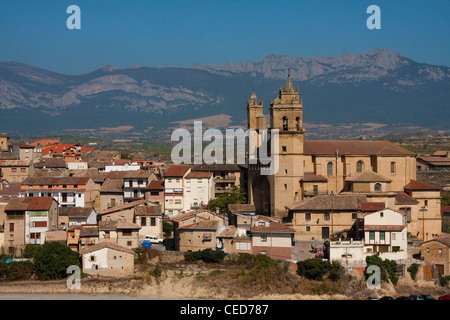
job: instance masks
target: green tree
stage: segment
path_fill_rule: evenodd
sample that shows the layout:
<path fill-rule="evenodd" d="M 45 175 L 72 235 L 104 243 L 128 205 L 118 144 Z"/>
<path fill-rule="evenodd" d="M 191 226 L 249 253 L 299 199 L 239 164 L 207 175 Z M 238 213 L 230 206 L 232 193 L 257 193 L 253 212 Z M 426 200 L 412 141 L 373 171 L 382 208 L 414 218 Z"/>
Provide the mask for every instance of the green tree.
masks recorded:
<path fill-rule="evenodd" d="M 328 274 L 328 278 L 333 281 L 338 281 L 341 277 L 343 271 L 340 263 L 333 261 L 331 264 L 329 261 L 315 258 L 312 258 L 297 262 L 297 274 L 311 280 L 316 280 L 321 281 L 324 276 Z"/>
<path fill-rule="evenodd" d="M 375 265 L 379 267 L 382 275 L 386 273 L 391 282 L 395 285 L 396 285 L 398 281 L 398 277 L 396 274 L 397 265 L 396 261 L 387 259 L 383 260 L 379 257 L 379 253 L 374 254 L 376 255 L 367 256 L 366 259 L 366 269 L 365 274 L 367 279 L 369 275 L 367 273 L 367 267 L 371 265 Z"/>
<path fill-rule="evenodd" d="M 170 237 L 172 233 L 172 225 L 171 223 L 167 221 L 163 221 L 163 231 L 166 237 Z"/>
<path fill-rule="evenodd" d="M 24 258 L 34 258 L 37 254 L 41 248 L 41 245 L 35 244 L 29 244 L 25 246 L 23 253 Z"/>
<path fill-rule="evenodd" d="M 62 279 L 67 277 L 67 268 L 71 265 L 75 265 L 81 268 L 81 265 L 78 253 L 72 250 L 68 247 L 62 244 L 55 242 L 48 243 L 45 243 L 37 253 L 34 260 L 35 273 L 41 280 Z"/>
<path fill-rule="evenodd" d="M 217 198 L 210 200 L 209 204 L 208 205 L 208 209 L 212 211 L 216 210 L 218 206 L 222 212 L 227 210 L 228 204 L 243 204 L 247 203 L 247 195 L 246 190 L 242 188 L 234 187 L 232 191 L 230 192 L 220 194 Z"/>

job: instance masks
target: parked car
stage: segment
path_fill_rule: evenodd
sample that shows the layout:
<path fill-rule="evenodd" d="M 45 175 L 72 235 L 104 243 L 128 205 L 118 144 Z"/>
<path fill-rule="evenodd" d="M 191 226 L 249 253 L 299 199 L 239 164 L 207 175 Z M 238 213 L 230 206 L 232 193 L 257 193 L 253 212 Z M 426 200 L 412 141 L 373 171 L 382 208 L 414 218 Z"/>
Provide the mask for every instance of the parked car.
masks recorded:
<path fill-rule="evenodd" d="M 395 299 L 396 300 L 410 300 L 409 297 L 404 296 L 400 296 Z"/>
<path fill-rule="evenodd" d="M 440 300 L 450 300 L 450 294 L 445 295 L 441 296 L 437 299 Z"/>
<path fill-rule="evenodd" d="M 426 300 L 437 300 L 435 298 L 429 295 L 422 295 L 423 299 Z"/>
<path fill-rule="evenodd" d="M 144 239 L 145 240 L 143 241 L 148 240 L 152 243 L 161 244 L 163 243 L 163 239 L 159 238 L 155 237 L 157 236 L 150 235 L 146 235 Z"/>
<path fill-rule="evenodd" d="M 370 296 L 365 299 L 366 300 L 378 300 L 378 298 L 376 297 Z"/>
<path fill-rule="evenodd" d="M 390 296 L 384 296 L 379 299 L 380 300 L 394 300 L 394 298 Z"/>
<path fill-rule="evenodd" d="M 409 300 L 424 300 L 424 298 L 420 295 L 410 295 L 409 298 Z"/>

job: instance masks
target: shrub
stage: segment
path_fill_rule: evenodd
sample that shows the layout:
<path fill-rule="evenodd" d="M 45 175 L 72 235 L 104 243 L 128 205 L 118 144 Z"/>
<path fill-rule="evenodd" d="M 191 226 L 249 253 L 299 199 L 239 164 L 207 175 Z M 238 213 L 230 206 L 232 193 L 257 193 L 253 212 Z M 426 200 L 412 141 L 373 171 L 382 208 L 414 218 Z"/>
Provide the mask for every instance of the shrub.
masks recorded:
<path fill-rule="evenodd" d="M 45 243 L 37 253 L 34 261 L 35 271 L 40 280 L 62 279 L 67 276 L 67 269 L 70 265 L 74 265 L 81 267 L 79 256 L 77 252 L 73 251 L 68 247 L 62 244 L 55 242 Z"/>
<path fill-rule="evenodd" d="M 320 259 L 314 258 L 310 258 L 312 259 L 308 259 L 301 261 L 297 262 L 298 269 L 297 273 L 311 280 L 322 280 L 323 276 L 324 276 L 331 270 L 331 265 L 329 261 L 324 261 Z"/>
<path fill-rule="evenodd" d="M 407 270 L 410 274 L 412 279 L 415 281 L 416 279 L 417 274 L 419 269 L 419 265 L 415 263 L 414 263 L 409 267 L 408 266 Z"/>
<path fill-rule="evenodd" d="M 156 277 L 160 277 L 162 274 L 162 270 L 160 266 L 157 266 L 154 270 L 153 272 Z"/>
<path fill-rule="evenodd" d="M 218 263 L 222 262 L 226 255 L 227 254 L 221 251 L 216 251 L 209 248 L 201 251 L 187 252 L 186 252 L 184 256 L 186 261 L 196 261 L 201 260 L 207 263 L 209 262 L 212 263 Z"/>
<path fill-rule="evenodd" d="M 35 258 L 35 257 L 41 248 L 41 245 L 35 244 L 29 244 L 25 246 L 23 253 L 24 258 Z"/>
<path fill-rule="evenodd" d="M 449 283 L 450 279 L 450 276 L 442 276 L 440 272 L 439 272 L 438 276 L 439 278 L 439 282 L 440 286 L 445 287 L 447 287 Z"/>
<path fill-rule="evenodd" d="M 14 262 L 10 262 L 7 266 L 6 277 L 9 280 L 27 280 L 31 278 L 33 274 L 33 263 L 30 261 L 12 261 Z"/>

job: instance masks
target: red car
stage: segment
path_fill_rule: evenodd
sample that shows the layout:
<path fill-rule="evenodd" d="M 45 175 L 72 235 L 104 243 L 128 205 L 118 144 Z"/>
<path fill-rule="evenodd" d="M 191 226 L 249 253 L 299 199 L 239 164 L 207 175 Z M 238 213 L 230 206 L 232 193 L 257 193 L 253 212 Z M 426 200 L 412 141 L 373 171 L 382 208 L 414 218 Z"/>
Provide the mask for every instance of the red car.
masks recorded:
<path fill-rule="evenodd" d="M 441 296 L 437 299 L 440 300 L 450 300 L 450 294 L 445 295 Z"/>

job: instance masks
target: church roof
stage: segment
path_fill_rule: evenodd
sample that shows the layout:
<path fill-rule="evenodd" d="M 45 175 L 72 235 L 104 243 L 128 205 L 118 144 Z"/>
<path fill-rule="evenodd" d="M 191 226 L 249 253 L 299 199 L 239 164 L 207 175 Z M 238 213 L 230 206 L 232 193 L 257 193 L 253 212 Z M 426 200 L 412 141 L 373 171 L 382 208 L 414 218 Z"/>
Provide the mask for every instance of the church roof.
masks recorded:
<path fill-rule="evenodd" d="M 344 210 L 361 210 L 361 203 L 367 201 L 366 196 L 362 195 L 319 195 L 299 203 L 295 203 L 288 207 L 289 210 L 298 211 L 321 211 Z"/>
<path fill-rule="evenodd" d="M 338 155 L 368 155 L 391 156 L 397 155 L 408 156 L 415 156 L 416 154 L 410 151 L 400 147 L 395 144 L 388 141 L 377 141 L 355 140 L 306 140 L 304 143 L 304 154 L 311 155 L 335 155 L 337 150 Z"/>
<path fill-rule="evenodd" d="M 347 179 L 347 181 L 354 182 L 391 182 L 392 180 L 372 171 L 366 171 L 362 173 L 353 178 Z"/>
<path fill-rule="evenodd" d="M 441 189 L 438 187 L 430 185 L 411 179 L 409 184 L 408 184 L 403 188 L 406 190 L 413 190 L 418 191 L 418 190 L 422 191 L 425 190 L 434 191 L 438 191 Z"/>

